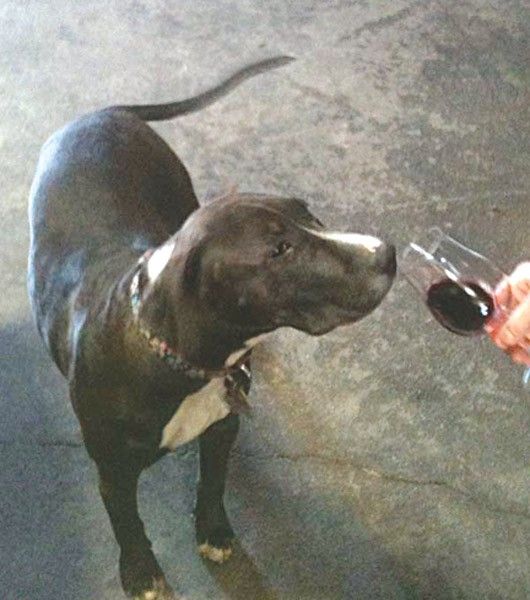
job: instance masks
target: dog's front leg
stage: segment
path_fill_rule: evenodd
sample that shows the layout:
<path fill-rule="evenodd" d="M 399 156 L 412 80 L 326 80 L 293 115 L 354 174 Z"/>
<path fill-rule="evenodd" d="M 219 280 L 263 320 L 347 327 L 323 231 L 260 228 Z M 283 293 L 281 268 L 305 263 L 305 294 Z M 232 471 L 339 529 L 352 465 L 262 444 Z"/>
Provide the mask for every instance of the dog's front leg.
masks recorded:
<path fill-rule="evenodd" d="M 137 487 L 140 470 L 131 471 L 121 464 L 109 466 L 98 465 L 99 475 L 99 489 L 117 541 L 120 547 L 120 575 L 123 588 L 127 596 L 143 600 L 175 600 L 176 597 L 168 584 L 160 567 L 151 549 L 151 543 L 145 533 L 144 527 L 138 513 L 137 496 Z"/>
<path fill-rule="evenodd" d="M 223 419 L 211 425 L 199 438 L 200 456 L 200 476 L 197 493 L 197 502 L 195 511 L 196 529 L 196 535 L 200 554 L 216 562 L 222 563 L 231 556 L 231 542 L 234 535 L 226 514 L 223 501 L 228 460 L 231 447 L 237 435 L 239 427 L 239 418 L 237 414 L 230 413 Z"/>

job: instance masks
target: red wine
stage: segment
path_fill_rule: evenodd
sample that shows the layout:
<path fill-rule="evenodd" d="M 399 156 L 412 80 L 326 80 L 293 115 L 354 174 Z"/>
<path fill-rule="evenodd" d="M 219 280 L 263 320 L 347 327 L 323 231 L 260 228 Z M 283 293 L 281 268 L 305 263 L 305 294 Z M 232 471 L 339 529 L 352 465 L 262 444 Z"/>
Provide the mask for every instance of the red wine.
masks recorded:
<path fill-rule="evenodd" d="M 493 298 L 479 284 L 472 282 L 456 282 L 449 279 L 445 279 L 432 285 L 427 292 L 427 305 L 437 321 L 450 331 L 459 335 L 470 336 L 482 332 L 484 326 L 492 316 L 495 308 Z"/>

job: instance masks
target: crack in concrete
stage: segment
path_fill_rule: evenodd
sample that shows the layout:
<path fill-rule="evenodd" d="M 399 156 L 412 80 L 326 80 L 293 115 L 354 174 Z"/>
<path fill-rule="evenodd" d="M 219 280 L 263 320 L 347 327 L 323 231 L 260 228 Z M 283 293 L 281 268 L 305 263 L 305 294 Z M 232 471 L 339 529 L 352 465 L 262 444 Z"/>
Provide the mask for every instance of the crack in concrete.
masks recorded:
<path fill-rule="evenodd" d="M 0 440 L 0 447 L 5 446 L 9 447 L 15 446 L 46 447 L 69 448 L 73 448 L 84 449 L 85 445 L 82 441 L 58 439 L 47 440 L 43 439 L 38 439 L 34 440 L 25 440 L 21 441 L 15 440 Z M 181 457 L 196 453 L 196 450 L 194 446 L 190 444 L 185 444 L 184 446 L 178 447 L 173 451 L 168 453 L 168 456 L 172 454 Z"/>
<path fill-rule="evenodd" d="M 441 479 L 419 479 L 411 476 L 388 472 L 377 469 L 372 466 L 348 460 L 316 454 L 301 454 L 293 455 L 282 453 L 276 453 L 268 455 L 242 452 L 236 450 L 233 454 L 246 458 L 261 460 L 279 459 L 294 462 L 302 460 L 312 460 L 337 467 L 358 470 L 369 476 L 399 483 L 421 486 L 433 486 L 447 489 L 456 494 L 464 497 L 471 502 L 486 510 L 497 514 L 514 516 L 530 520 L 530 513 L 524 510 L 499 507 L 486 500 L 458 487 L 453 484 Z"/>
<path fill-rule="evenodd" d="M 436 195 L 435 197 L 428 198 L 419 202 L 405 202 L 385 205 L 385 210 L 398 210 L 414 208 L 420 209 L 429 208 L 434 205 L 441 204 L 464 204 L 469 201 L 476 199 L 476 194 L 471 194 L 444 197 Z M 521 190 L 516 189 L 506 191 L 481 194 L 481 198 L 490 201 L 495 201 L 498 203 L 502 203 L 508 200 L 515 196 L 521 196 L 525 197 L 529 194 L 528 190 Z"/>
<path fill-rule="evenodd" d="M 497 514 L 514 516 L 530 520 L 530 513 L 523 510 L 498 507 L 485 500 L 442 479 L 419 479 L 412 476 L 386 472 L 368 465 L 349 460 L 312 453 L 306 454 L 291 454 L 283 453 L 263 454 L 243 452 L 236 448 L 231 454 L 244 458 L 250 458 L 258 460 L 283 460 L 294 462 L 305 460 L 311 460 L 341 468 L 353 469 L 361 472 L 370 477 L 411 485 L 424 486 L 433 486 L 447 489 L 456 494 L 464 497 L 473 503 L 480 506 L 489 511 Z M 41 447 L 77 448 L 85 448 L 82 441 L 55 439 L 53 440 L 36 440 L 29 445 Z M 169 453 L 181 457 L 196 453 L 195 448 L 186 444 L 181 448 Z M 28 445 L 27 439 L 21 443 L 16 440 L 0 440 L 0 446 Z"/>
<path fill-rule="evenodd" d="M 72 440 L 39 440 L 36 444 L 40 447 L 64 447 L 81 448 L 85 447 L 83 443 Z"/>
<path fill-rule="evenodd" d="M 84 448 L 84 443 L 73 440 L 36 440 L 32 440 L 29 442 L 25 440 L 21 442 L 17 440 L 0 440 L 0 446 L 7 446 L 26 445 L 42 447 L 61 447 Z"/>
<path fill-rule="evenodd" d="M 339 42 L 346 41 L 350 41 L 353 37 L 357 37 L 366 31 L 373 33 L 374 32 L 393 25 L 403 20 L 411 15 L 418 6 L 426 5 L 425 0 L 419 0 L 409 6 L 399 10 L 393 14 L 385 16 L 375 20 L 369 21 L 357 28 L 351 33 L 343 36 L 339 39 Z"/>

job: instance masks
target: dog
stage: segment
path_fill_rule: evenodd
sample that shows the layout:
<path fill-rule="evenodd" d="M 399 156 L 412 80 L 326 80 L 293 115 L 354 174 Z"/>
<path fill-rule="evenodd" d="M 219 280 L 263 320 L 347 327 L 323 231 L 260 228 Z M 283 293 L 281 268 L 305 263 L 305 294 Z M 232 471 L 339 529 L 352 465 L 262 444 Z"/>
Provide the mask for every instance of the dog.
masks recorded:
<path fill-rule="evenodd" d="M 86 450 L 97 466 L 100 493 L 120 549 L 119 568 L 123 589 L 128 596 L 148 600 L 176 598 L 154 555 L 137 508 L 137 484 L 140 473 L 167 452 L 198 437 L 200 460 L 195 516 L 196 538 L 201 556 L 220 563 L 229 558 L 234 535 L 223 505 L 227 461 L 239 427 L 240 414 L 248 411 L 247 395 L 250 387 L 250 354 L 254 344 L 279 327 L 291 327 L 316 336 L 358 320 L 376 308 L 390 289 L 396 270 L 395 247 L 373 236 L 329 231 L 301 199 L 262 194 L 229 194 L 200 207 L 185 166 L 146 122 L 176 117 L 205 107 L 250 77 L 291 62 L 290 57 L 278 57 L 250 65 L 207 92 L 180 102 L 159 105 L 115 106 L 80 117 L 52 135 L 43 146 L 30 193 L 30 247 L 28 263 L 28 288 L 36 326 L 55 364 L 68 382 L 72 405 L 79 421 Z"/>

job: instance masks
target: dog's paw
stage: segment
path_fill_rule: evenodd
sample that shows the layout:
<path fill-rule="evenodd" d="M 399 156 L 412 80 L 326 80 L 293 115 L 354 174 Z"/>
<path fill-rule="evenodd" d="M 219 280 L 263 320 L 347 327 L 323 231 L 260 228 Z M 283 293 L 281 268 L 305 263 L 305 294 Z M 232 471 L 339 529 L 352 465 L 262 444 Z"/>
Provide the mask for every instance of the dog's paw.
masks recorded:
<path fill-rule="evenodd" d="M 153 581 L 152 586 L 149 586 L 149 589 L 144 590 L 131 596 L 134 600 L 185 600 L 183 596 L 176 594 L 164 579 L 157 579 Z"/>
<path fill-rule="evenodd" d="M 153 585 L 151 589 L 143 591 L 137 595 L 133 596 L 133 600 L 185 600 L 183 596 L 177 595 L 171 588 L 163 578 L 161 579 L 153 580 Z"/>
<path fill-rule="evenodd" d="M 203 557 L 219 564 L 226 562 L 232 556 L 232 542 L 234 538 L 234 533 L 223 510 L 220 514 L 217 514 L 215 520 L 204 519 L 198 518 L 196 522 L 196 539 L 199 554 Z"/>
<path fill-rule="evenodd" d="M 141 549 L 134 551 L 120 554 L 120 573 L 123 589 L 127 597 L 137 600 L 182 600 L 182 597 L 176 594 L 167 582 L 157 561 L 150 549 Z"/>
<path fill-rule="evenodd" d="M 217 547 L 207 542 L 198 545 L 198 551 L 201 556 L 219 564 L 226 562 L 230 558 L 232 554 L 232 549 L 230 545 L 223 547 Z"/>

